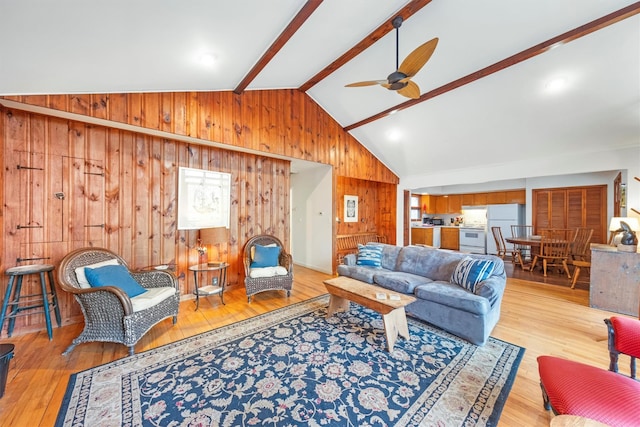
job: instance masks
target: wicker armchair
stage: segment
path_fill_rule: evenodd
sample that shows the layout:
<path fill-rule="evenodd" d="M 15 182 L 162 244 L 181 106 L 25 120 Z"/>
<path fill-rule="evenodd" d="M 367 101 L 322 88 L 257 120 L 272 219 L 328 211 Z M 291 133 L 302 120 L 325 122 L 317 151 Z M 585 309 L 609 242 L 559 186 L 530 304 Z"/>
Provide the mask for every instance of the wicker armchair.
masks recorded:
<path fill-rule="evenodd" d="M 245 284 L 248 302 L 251 302 L 251 296 L 257 293 L 270 290 L 286 290 L 289 297 L 293 283 L 293 263 L 292 256 L 286 252 L 280 240 L 274 236 L 268 235 L 259 235 L 253 237 L 246 242 L 244 249 L 244 257 L 243 257 L 245 273 Z M 256 245 L 267 246 L 273 244 L 281 248 L 279 259 L 279 265 L 285 268 L 289 272 L 285 275 L 276 275 L 269 277 L 258 277 L 254 278 L 250 277 L 252 257 L 252 248 Z"/>
<path fill-rule="evenodd" d="M 82 309 L 85 324 L 82 332 L 65 351 L 63 355 L 70 353 L 77 344 L 92 342 L 114 342 L 123 344 L 129 348 L 129 355 L 134 354 L 134 346 L 146 332 L 165 318 L 173 317 L 173 323 L 176 324 L 179 305 L 179 294 L 174 276 L 170 273 L 156 270 L 135 272 L 130 271 L 132 278 L 148 291 L 132 300 L 122 289 L 113 286 L 89 287 L 78 276 L 75 269 L 103 262 L 115 262 L 126 267 L 126 262 L 113 252 L 102 248 L 82 248 L 67 254 L 62 260 L 58 269 L 58 282 L 64 291 L 72 293 Z"/>

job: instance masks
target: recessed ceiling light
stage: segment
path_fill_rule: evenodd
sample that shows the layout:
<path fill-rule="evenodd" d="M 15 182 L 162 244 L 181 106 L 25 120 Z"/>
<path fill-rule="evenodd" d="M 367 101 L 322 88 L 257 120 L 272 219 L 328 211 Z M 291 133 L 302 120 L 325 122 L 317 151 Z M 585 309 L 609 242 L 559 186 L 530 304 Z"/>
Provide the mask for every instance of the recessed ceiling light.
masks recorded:
<path fill-rule="evenodd" d="M 215 63 L 216 59 L 215 55 L 211 53 L 207 52 L 208 53 L 204 53 L 199 56 L 199 61 L 202 65 L 207 66 L 211 66 Z"/>
<path fill-rule="evenodd" d="M 546 90 L 550 92 L 558 92 L 567 87 L 568 81 L 566 77 L 557 77 L 548 81 L 545 86 Z"/>
<path fill-rule="evenodd" d="M 402 135 L 400 131 L 396 130 L 391 130 L 387 132 L 387 136 L 389 140 L 394 142 L 399 141 Z"/>

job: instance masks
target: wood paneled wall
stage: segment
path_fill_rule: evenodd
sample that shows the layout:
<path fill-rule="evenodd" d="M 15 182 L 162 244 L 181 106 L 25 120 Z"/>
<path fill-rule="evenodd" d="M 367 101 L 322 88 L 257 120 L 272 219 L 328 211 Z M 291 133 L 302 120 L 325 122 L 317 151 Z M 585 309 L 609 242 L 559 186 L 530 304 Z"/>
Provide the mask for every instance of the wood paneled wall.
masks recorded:
<path fill-rule="evenodd" d="M 175 264 L 182 294 L 193 293 L 193 276 L 187 273 L 187 267 L 199 261 L 194 249 L 197 231 L 176 230 L 177 175 L 180 165 L 232 173 L 231 231 L 226 257 L 230 264 L 229 279 L 232 286 L 242 285 L 241 250 L 248 238 L 259 233 L 275 234 L 289 248 L 289 161 L 181 141 L 180 137 L 187 136 L 273 154 L 330 164 L 335 166 L 337 209 L 342 209 L 343 194 L 359 195 L 362 222 L 348 226 L 349 231 L 338 228 L 338 234 L 374 229 L 395 243 L 395 203 L 398 178 L 348 134 L 307 96 L 297 91 L 253 91 L 238 96 L 230 92 L 6 97 L 18 102 L 141 127 L 141 133 L 123 130 L 118 126 L 99 126 L 44 114 L 35 114 L 12 108 L 1 107 L 0 131 L 3 205 L 0 211 L 4 232 L 0 262 L 1 271 L 16 264 L 17 258 L 41 258 L 55 266 L 69 250 L 88 245 L 104 246 L 120 254 L 134 269 L 163 264 Z M 82 322 L 82 317 L 76 302 L 59 290 L 64 323 Z M 15 334 L 44 328 L 44 321 L 41 313 L 18 318 Z M 16 174 L 16 164 L 25 161 L 42 165 L 42 173 Z M 17 229 L 16 224 L 26 220 L 46 224 L 47 230 Z M 144 129 L 175 133 L 176 139 L 154 136 Z M 58 188 L 64 188 L 66 204 L 54 198 L 53 193 Z M 7 283 L 5 279 L 0 286 L 0 295 L 4 295 Z M 28 282 L 27 289 L 34 290 L 35 283 Z M 104 228 L 84 226 L 104 224 Z"/>

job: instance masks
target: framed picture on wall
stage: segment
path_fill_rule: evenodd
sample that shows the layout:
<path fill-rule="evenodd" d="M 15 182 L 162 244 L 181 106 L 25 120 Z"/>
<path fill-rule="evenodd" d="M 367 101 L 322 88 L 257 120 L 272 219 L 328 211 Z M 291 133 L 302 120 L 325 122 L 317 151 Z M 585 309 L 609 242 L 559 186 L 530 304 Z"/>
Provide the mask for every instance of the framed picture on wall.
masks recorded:
<path fill-rule="evenodd" d="M 180 167 L 178 177 L 178 230 L 200 229 L 222 227 L 229 228 L 230 220 L 230 190 L 231 174 L 225 173 L 184 167 Z"/>
<path fill-rule="evenodd" d="M 344 197 L 344 222 L 358 222 L 358 196 L 346 195 Z"/>

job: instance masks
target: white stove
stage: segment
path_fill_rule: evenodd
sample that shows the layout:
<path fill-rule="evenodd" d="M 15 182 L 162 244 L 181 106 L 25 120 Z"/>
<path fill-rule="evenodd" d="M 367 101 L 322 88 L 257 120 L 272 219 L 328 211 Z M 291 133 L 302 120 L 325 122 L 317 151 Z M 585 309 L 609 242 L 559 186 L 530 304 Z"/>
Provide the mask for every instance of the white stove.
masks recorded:
<path fill-rule="evenodd" d="M 486 254 L 486 226 L 482 225 L 475 225 L 471 226 L 462 226 L 459 231 L 460 235 L 459 242 L 459 248 L 460 252 L 474 253 L 479 254 Z"/>

